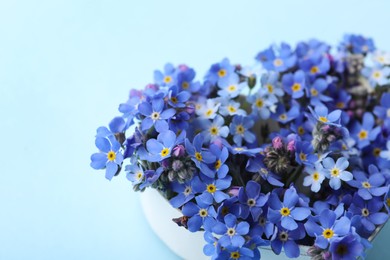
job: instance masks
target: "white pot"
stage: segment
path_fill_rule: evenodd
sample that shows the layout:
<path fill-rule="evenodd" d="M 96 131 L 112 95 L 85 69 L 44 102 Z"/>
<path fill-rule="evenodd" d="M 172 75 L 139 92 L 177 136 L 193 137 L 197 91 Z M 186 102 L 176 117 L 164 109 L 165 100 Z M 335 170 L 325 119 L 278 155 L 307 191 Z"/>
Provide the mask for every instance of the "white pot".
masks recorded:
<path fill-rule="evenodd" d="M 203 247 L 206 243 L 203 238 L 203 232 L 199 232 L 193 233 L 178 225 L 171 220 L 175 218 L 183 216 L 179 211 L 171 206 L 168 201 L 164 198 L 154 189 L 147 189 L 141 193 L 141 204 L 146 218 L 155 234 L 175 253 L 182 258 L 188 260 L 195 260 L 210 259 L 210 257 L 205 256 L 203 253 Z M 268 259 L 277 260 L 288 259 L 283 252 L 279 255 L 275 255 L 269 247 L 262 247 L 260 250 L 262 259 L 270 260 Z M 299 259 L 309 260 L 311 258 L 305 254 L 308 248 L 309 247 L 301 246 L 301 255 Z"/>

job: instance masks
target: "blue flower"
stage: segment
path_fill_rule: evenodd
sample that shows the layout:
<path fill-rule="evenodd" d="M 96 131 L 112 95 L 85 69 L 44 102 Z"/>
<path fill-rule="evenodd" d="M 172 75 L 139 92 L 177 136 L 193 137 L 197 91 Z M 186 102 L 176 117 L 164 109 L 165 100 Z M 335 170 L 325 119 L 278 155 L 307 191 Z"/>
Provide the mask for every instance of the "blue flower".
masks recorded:
<path fill-rule="evenodd" d="M 238 96 L 241 93 L 242 89 L 246 87 L 247 85 L 246 81 L 240 83 L 240 81 L 239 76 L 235 73 L 230 74 L 230 75 L 223 78 L 219 80 L 218 85 L 221 90 L 218 91 L 218 95 L 223 98 L 234 98 Z"/>
<path fill-rule="evenodd" d="M 389 121 L 390 119 L 390 93 L 383 93 L 383 94 L 380 101 L 380 106 L 375 106 L 374 110 L 374 114 L 380 119 Z"/>
<path fill-rule="evenodd" d="M 195 77 L 195 71 L 191 68 L 186 67 L 182 67 L 179 71 L 177 77 L 177 85 L 181 91 L 188 91 L 192 93 L 197 92 L 200 88 L 201 86 L 199 82 L 193 82 L 193 80 Z"/>
<path fill-rule="evenodd" d="M 206 232 L 208 231 L 204 232 L 204 238 L 207 243 L 203 248 L 203 253 L 207 256 L 216 256 L 221 250 L 218 240 L 212 233 L 213 232 Z M 211 258 L 214 259 L 214 258 L 215 257 Z"/>
<path fill-rule="evenodd" d="M 282 83 L 285 91 L 295 99 L 297 99 L 303 96 L 304 94 L 304 90 L 306 86 L 305 83 L 305 74 L 303 71 L 299 70 L 294 73 L 295 74 L 289 73 L 284 75 L 282 79 Z"/>
<path fill-rule="evenodd" d="M 217 258 L 217 259 L 240 260 L 246 260 L 259 259 L 259 257 L 255 258 L 255 251 L 260 252 L 256 249 L 249 248 L 245 246 L 242 247 L 228 246 L 224 249 L 226 250 L 221 251 Z"/>
<path fill-rule="evenodd" d="M 280 85 L 279 80 L 279 73 L 275 72 L 271 72 L 264 74 L 261 78 L 261 82 L 262 88 L 260 88 L 259 92 L 264 95 L 280 96 L 278 97 L 284 96 L 284 92 Z"/>
<path fill-rule="evenodd" d="M 203 224 L 206 231 L 211 231 L 211 227 L 214 225 L 215 221 L 216 213 L 213 205 L 206 203 L 197 197 L 196 198 L 196 204 L 192 202 L 188 202 L 183 206 L 182 211 L 183 215 L 189 217 L 187 222 L 188 230 L 192 232 L 199 231 Z"/>
<path fill-rule="evenodd" d="M 144 173 L 144 175 L 145 179 L 143 183 L 139 186 L 140 190 L 142 190 L 153 185 L 159 178 L 161 175 L 163 171 L 163 169 L 164 168 L 160 167 L 156 170 L 146 170 Z"/>
<path fill-rule="evenodd" d="M 319 54 L 315 53 L 306 58 L 299 61 L 299 67 L 308 74 L 312 77 L 314 77 L 320 75 L 324 75 L 328 72 L 330 68 L 330 64 L 329 60 L 326 56 L 322 55 L 317 55 Z"/>
<path fill-rule="evenodd" d="M 390 78 L 389 80 L 390 72 L 390 68 L 388 67 L 386 67 L 378 66 L 373 68 L 369 68 L 367 67 L 363 68 L 362 73 L 369 81 L 371 86 L 373 87 L 386 85 L 390 83 Z"/>
<path fill-rule="evenodd" d="M 371 141 L 374 141 L 380 132 L 381 130 L 379 126 L 374 128 L 375 124 L 375 120 L 373 115 L 369 112 L 365 112 L 363 116 L 362 124 L 361 124 L 357 121 L 354 122 L 351 127 L 351 133 L 352 137 L 356 140 L 357 144 L 357 147 L 360 149 L 365 147 L 369 145 Z"/>
<path fill-rule="evenodd" d="M 268 200 L 268 195 L 261 194 L 261 188 L 258 183 L 253 181 L 248 181 L 245 187 L 240 188 L 238 197 L 240 204 L 241 212 L 240 216 L 244 219 L 248 219 L 250 213 L 254 221 L 258 221 L 258 219 L 262 212 L 262 208 Z"/>
<path fill-rule="evenodd" d="M 224 218 L 224 223 L 217 221 L 212 229 L 214 233 L 219 234 L 217 235 L 222 235 L 219 240 L 219 244 L 223 247 L 232 246 L 237 247 L 241 247 L 244 245 L 245 241 L 244 235 L 248 234 L 249 230 L 249 224 L 244 221 L 238 222 L 236 217 L 232 214 L 227 214 Z"/>
<path fill-rule="evenodd" d="M 354 235 L 350 234 L 340 239 L 336 239 L 330 244 L 329 251 L 331 252 L 332 258 L 333 260 L 354 259 L 358 259 L 358 257 L 363 255 L 364 251 L 364 247 L 357 237 Z"/>
<path fill-rule="evenodd" d="M 174 181 L 171 185 L 172 192 L 173 191 L 179 194 L 169 200 L 170 204 L 175 208 L 179 208 L 179 207 L 193 199 L 196 193 L 199 193 L 203 191 L 201 190 L 197 190 L 197 188 L 201 182 L 198 176 L 194 176 L 194 178 L 189 181 L 183 183 L 175 182 Z"/>
<path fill-rule="evenodd" d="M 183 91 L 179 92 L 179 90 L 177 86 L 172 86 L 171 88 L 170 86 L 168 97 L 168 103 L 173 107 L 177 108 L 182 108 L 186 106 L 185 103 L 186 102 L 188 101 L 191 95 L 190 92 L 186 91 Z"/>
<path fill-rule="evenodd" d="M 282 227 L 278 226 L 275 231 L 271 239 L 271 247 L 274 253 L 278 255 L 281 253 L 282 248 L 284 248 L 284 251 L 287 257 L 292 258 L 297 258 L 300 254 L 300 250 L 298 245 L 295 241 L 305 238 L 305 230 L 302 224 L 300 222 L 299 225 L 293 230 L 286 229 Z"/>
<path fill-rule="evenodd" d="M 316 105 L 314 109 L 314 111 L 310 106 L 308 107 L 312 115 L 316 120 L 321 122 L 325 124 L 334 125 L 339 126 L 339 121 L 341 114 L 341 110 L 335 110 L 329 113 L 328 114 L 328 109 L 326 106 L 322 105 Z"/>
<path fill-rule="evenodd" d="M 238 115 L 233 117 L 232 122 L 230 125 L 230 132 L 233 136 L 233 140 L 237 145 L 241 146 L 242 144 L 242 140 L 244 139 L 247 143 L 251 143 L 255 142 L 256 138 L 256 137 L 253 133 L 249 131 L 253 126 L 254 125 L 254 121 L 253 119 L 249 117 L 239 116 Z"/>
<path fill-rule="evenodd" d="M 366 54 L 366 53 L 374 51 L 376 49 L 373 41 L 371 38 L 367 38 L 361 35 L 347 34 L 346 34 L 343 39 L 342 46 L 345 50 L 349 50 L 351 53 L 356 54 Z"/>
<path fill-rule="evenodd" d="M 201 124 L 204 130 L 202 133 L 205 142 L 214 141 L 219 138 L 225 138 L 228 136 L 229 132 L 229 127 L 224 125 L 224 119 L 222 116 L 218 115 L 213 119 L 212 123 L 210 120 L 206 119 L 201 121 Z"/>
<path fill-rule="evenodd" d="M 368 200 L 372 199 L 373 196 L 381 196 L 387 193 L 389 189 L 389 187 L 388 186 L 384 186 L 386 181 L 385 177 L 380 173 L 373 174 L 368 178 L 364 172 L 360 171 L 355 171 L 353 172 L 354 178 L 354 180 L 349 181 L 348 184 L 356 188 L 358 188 L 358 195 L 364 199 L 364 200 Z M 375 167 L 374 165 L 370 165 L 371 167 Z"/>
<path fill-rule="evenodd" d="M 238 198 L 237 196 L 233 196 L 225 200 L 221 203 L 217 209 L 217 220 L 223 222 L 223 218 L 228 214 L 230 213 L 236 216 L 237 217 L 239 217 L 240 213 L 240 205 L 238 202 Z"/>
<path fill-rule="evenodd" d="M 361 228 L 364 227 L 364 229 L 370 232 L 374 231 L 377 225 L 380 225 L 385 223 L 389 217 L 387 213 L 381 211 L 384 206 L 383 199 L 376 197 L 374 197 L 370 200 L 365 200 L 356 194 L 353 198 L 352 204 L 350 206 L 348 210 L 353 216 L 351 220 L 354 226 L 356 226 L 358 232 L 361 231 Z"/>
<path fill-rule="evenodd" d="M 283 72 L 291 68 L 296 64 L 297 58 L 289 45 L 283 42 L 280 47 L 276 48 L 271 47 L 261 52 L 256 56 L 256 60 L 260 61 L 267 70 L 272 71 Z"/>
<path fill-rule="evenodd" d="M 171 118 L 176 112 L 176 110 L 172 108 L 166 109 L 164 111 L 164 100 L 159 98 L 152 100 L 151 104 L 148 102 L 144 102 L 140 104 L 138 108 L 140 113 L 146 117 L 142 120 L 141 127 L 141 131 L 145 131 L 149 130 L 154 125 L 157 132 L 162 132 L 168 130 L 168 124 L 166 120 Z"/>
<path fill-rule="evenodd" d="M 340 157 L 335 164 L 335 161 L 330 157 L 326 157 L 322 162 L 323 167 L 324 165 L 324 170 L 325 176 L 329 179 L 330 179 L 329 183 L 331 188 L 335 190 L 338 190 L 341 186 L 341 180 L 344 181 L 349 181 L 353 179 L 353 175 L 349 172 L 344 169 L 348 169 L 349 163 L 346 157 Z"/>
<path fill-rule="evenodd" d="M 95 169 L 106 169 L 105 177 L 109 180 L 111 180 L 118 170 L 122 164 L 123 159 L 123 155 L 120 150 L 120 145 L 118 141 L 112 136 L 112 138 L 108 138 L 97 136 L 95 142 L 96 146 L 101 152 L 92 154 L 91 159 L 91 167 Z"/>
<path fill-rule="evenodd" d="M 270 96 L 260 92 L 259 92 L 255 94 L 247 97 L 247 101 L 251 104 L 252 104 L 252 113 L 255 117 L 259 117 L 260 119 L 264 119 L 264 120 L 269 118 L 271 113 L 270 111 L 274 106 L 277 101 L 278 101 L 276 97 L 272 95 Z"/>
<path fill-rule="evenodd" d="M 220 148 L 216 145 L 215 144 L 211 144 L 209 149 L 216 158 L 216 160 L 213 167 L 219 179 L 220 178 L 224 178 L 227 174 L 229 170 L 228 166 L 225 163 L 229 156 L 229 153 L 227 148 L 223 146 L 224 147 Z"/>
<path fill-rule="evenodd" d="M 279 180 L 279 176 L 267 169 L 263 162 L 264 157 L 262 155 L 258 155 L 255 157 L 253 157 L 249 159 L 245 169 L 249 172 L 255 173 L 259 174 L 261 178 L 265 180 L 272 185 L 280 187 L 284 186 L 284 183 L 283 183 Z"/>
<path fill-rule="evenodd" d="M 183 142 L 185 134 L 184 130 L 177 138 L 175 133 L 169 130 L 162 132 L 158 135 L 157 140 L 155 139 L 150 139 L 146 142 L 146 146 L 147 150 L 149 153 L 149 155 L 147 159 L 151 162 L 157 162 L 161 161 L 170 157 L 174 146 Z"/>
<path fill-rule="evenodd" d="M 249 235 L 253 237 L 256 236 L 262 237 L 264 234 L 266 238 L 270 239 L 270 237 L 274 234 L 275 224 L 269 221 L 267 217 L 268 213 L 268 208 L 270 208 L 266 205 L 262 208 L 263 212 L 259 217 L 257 222 L 254 223 L 257 225 L 252 226 L 250 230 L 250 234 Z"/>
<path fill-rule="evenodd" d="M 325 209 L 319 214 L 319 218 L 320 226 L 310 218 L 304 225 L 306 230 L 309 235 L 316 238 L 315 245 L 325 250 L 328 246 L 329 242 L 332 243 L 333 240 L 339 237 L 343 237 L 349 233 L 351 228 L 351 221 L 347 217 L 343 216 L 337 219 L 336 213 L 329 209 Z"/>
<path fill-rule="evenodd" d="M 244 116 L 247 114 L 246 111 L 240 108 L 241 104 L 232 100 L 226 100 L 226 103 L 222 103 L 221 108 L 220 106 L 219 112 L 221 115 L 226 116 L 231 115 L 229 116 L 240 115 Z"/>
<path fill-rule="evenodd" d="M 281 202 L 276 192 L 272 192 L 269 199 L 269 206 L 268 217 L 271 222 L 276 223 L 281 222 L 282 227 L 288 230 L 293 230 L 299 227 L 296 221 L 301 221 L 305 219 L 309 216 L 311 212 L 309 208 L 305 207 L 301 207 L 297 206 L 299 199 L 299 197 L 294 187 L 291 187 L 285 191 L 283 202 Z"/>
<path fill-rule="evenodd" d="M 324 168 L 323 167 L 320 163 L 317 163 L 313 166 L 315 167 L 310 166 L 306 166 L 304 172 L 308 173 L 309 175 L 304 178 L 303 186 L 311 186 L 311 191 L 316 192 L 318 192 L 320 190 L 321 186 L 322 183 L 325 178 Z"/>
<path fill-rule="evenodd" d="M 201 173 L 202 173 L 211 178 L 215 178 L 215 172 L 210 169 L 207 165 L 208 164 L 215 163 L 216 159 L 216 158 L 210 151 L 206 151 L 202 149 L 202 148 L 204 141 L 203 135 L 199 134 L 194 137 L 192 145 L 191 143 L 187 138 L 185 141 L 185 147 L 187 152 L 191 157 L 192 160 L 201 171 Z"/>
<path fill-rule="evenodd" d="M 275 114 L 272 114 L 272 118 L 276 119 L 279 122 L 285 124 L 291 121 L 299 116 L 300 112 L 300 108 L 298 104 L 293 103 L 289 111 L 286 112 L 286 109 L 284 105 L 280 104 L 278 106 L 276 110 Z"/>
<path fill-rule="evenodd" d="M 219 63 L 213 64 L 209 70 L 208 74 L 206 76 L 206 80 L 210 81 L 212 84 L 216 84 L 220 80 L 234 73 L 235 68 L 232 64 L 231 66 L 229 59 L 225 58 Z"/>
<path fill-rule="evenodd" d="M 127 171 L 127 176 L 126 174 L 127 179 L 131 181 L 133 185 L 139 184 L 143 182 L 144 178 L 144 172 L 143 168 L 135 163 L 128 165 L 125 168 L 126 173 Z"/>
<path fill-rule="evenodd" d="M 201 190 L 203 193 L 197 197 L 199 198 L 203 201 L 210 204 L 213 203 L 214 199 L 217 203 L 219 203 L 229 198 L 229 195 L 225 192 L 223 191 L 229 188 L 231 184 L 232 178 L 229 174 L 223 178 L 214 179 L 205 176 L 201 176 L 202 183 L 201 181 L 196 188 L 197 190 Z"/>
<path fill-rule="evenodd" d="M 381 157 L 387 160 L 390 160 L 390 140 L 388 140 L 386 144 L 386 146 L 387 150 L 381 151 L 380 154 Z"/>
<path fill-rule="evenodd" d="M 164 70 L 163 72 L 156 70 L 154 72 L 154 79 L 155 83 L 160 85 L 163 86 L 170 86 L 175 85 L 176 81 L 176 70 L 174 66 L 172 64 L 168 63 L 164 66 Z"/>
<path fill-rule="evenodd" d="M 320 105 L 324 104 L 321 102 L 327 102 L 332 101 L 332 98 L 329 97 L 321 93 L 326 90 L 328 86 L 328 84 L 325 79 L 319 78 L 314 81 L 314 82 L 311 86 L 307 88 L 307 95 L 310 99 L 310 104 L 316 106 L 316 105 Z"/>
<path fill-rule="evenodd" d="M 302 164 L 310 166 L 314 165 L 314 164 L 318 159 L 317 155 L 315 154 L 314 153 L 314 149 L 312 145 L 308 142 L 302 142 L 298 141 L 297 143 L 296 141 L 295 152 L 295 159 L 298 164 L 302 165 Z"/>

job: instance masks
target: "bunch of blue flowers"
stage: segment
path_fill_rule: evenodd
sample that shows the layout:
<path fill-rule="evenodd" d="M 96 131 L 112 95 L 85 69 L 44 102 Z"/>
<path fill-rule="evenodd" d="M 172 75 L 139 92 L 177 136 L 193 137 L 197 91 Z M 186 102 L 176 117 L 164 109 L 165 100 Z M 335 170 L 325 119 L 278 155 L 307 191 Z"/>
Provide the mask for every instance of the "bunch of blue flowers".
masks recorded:
<path fill-rule="evenodd" d="M 183 215 L 174 221 L 192 232 L 203 231 L 206 243 L 204 253 L 214 259 L 261 259 L 260 246 L 270 246 L 275 254 L 285 253 L 289 258 L 296 258 L 301 254 L 299 245 L 311 246 L 308 252 L 314 259 L 352 259 L 362 257 L 372 238 L 389 217 L 390 147 L 390 54 L 376 49 L 372 39 L 357 35 L 347 35 L 336 49 L 321 41 L 313 40 L 298 43 L 295 48 L 285 43 L 267 48 L 256 56 L 257 64 L 251 68 L 234 65 L 227 59 L 212 65 L 202 81 L 195 81 L 195 70 L 185 65 L 166 64 L 163 70 L 154 71 L 154 81 L 142 90 L 132 90 L 127 101 L 119 106 L 120 116 L 114 118 L 107 127 L 98 127 L 95 142 L 99 152 L 91 155 L 91 166 L 95 169 L 105 169 L 105 177 L 110 180 L 123 170 L 137 192 L 149 187 L 157 189 Z"/>

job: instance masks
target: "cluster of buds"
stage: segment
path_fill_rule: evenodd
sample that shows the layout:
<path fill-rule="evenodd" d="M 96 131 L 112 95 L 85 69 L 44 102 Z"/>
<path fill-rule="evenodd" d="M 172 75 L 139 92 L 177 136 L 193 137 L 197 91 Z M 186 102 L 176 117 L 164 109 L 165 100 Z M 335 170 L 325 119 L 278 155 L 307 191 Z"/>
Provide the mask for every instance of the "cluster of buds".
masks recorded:
<path fill-rule="evenodd" d="M 183 183 L 187 181 L 192 179 L 197 169 L 195 165 L 189 156 L 185 156 L 185 149 L 183 145 L 177 145 L 173 150 L 173 155 L 171 159 L 164 161 L 163 165 L 165 169 L 166 177 L 168 178 L 169 182 L 178 181 L 179 183 Z"/>
<path fill-rule="evenodd" d="M 309 248 L 307 252 L 309 256 L 310 256 L 312 260 L 328 260 L 332 259 L 331 253 L 330 252 L 315 246 L 313 246 Z"/>
<path fill-rule="evenodd" d="M 295 162 L 294 157 L 295 159 L 295 141 L 291 140 L 285 144 L 282 139 L 279 135 L 272 140 L 272 145 L 266 148 L 265 153 L 264 163 L 268 169 L 277 174 L 282 175 L 288 173 L 294 166 Z"/>

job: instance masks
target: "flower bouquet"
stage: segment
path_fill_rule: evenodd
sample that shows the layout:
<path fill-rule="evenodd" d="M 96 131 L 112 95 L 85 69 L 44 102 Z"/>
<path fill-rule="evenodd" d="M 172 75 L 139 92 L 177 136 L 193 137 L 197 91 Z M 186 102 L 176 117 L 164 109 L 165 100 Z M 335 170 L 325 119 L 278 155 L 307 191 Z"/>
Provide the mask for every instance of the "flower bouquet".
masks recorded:
<path fill-rule="evenodd" d="M 105 169 L 105 177 L 110 180 L 124 169 L 135 191 L 143 191 L 147 188 L 157 189 L 178 211 L 178 218 L 172 220 L 192 232 L 203 231 L 205 241 L 204 254 L 214 259 L 260 259 L 262 246 L 270 246 L 276 255 L 283 251 L 289 259 L 300 256 L 300 245 L 309 246 L 308 254 L 314 259 L 354 259 L 362 257 L 372 238 L 388 219 L 390 202 L 389 196 L 390 170 L 390 54 L 376 50 L 372 39 L 357 35 L 347 35 L 335 50 L 322 41 L 313 40 L 298 43 L 295 49 L 284 43 L 270 47 L 256 55 L 256 65 L 248 67 L 232 65 L 228 59 L 212 65 L 201 83 L 195 80 L 195 71 L 187 66 L 166 64 L 163 71 L 154 71 L 154 83 L 148 85 L 142 90 L 131 90 L 128 100 L 118 107 L 122 115 L 113 119 L 107 127 L 98 127 L 95 144 L 100 151 L 91 155 L 91 166 L 95 169 Z"/>

